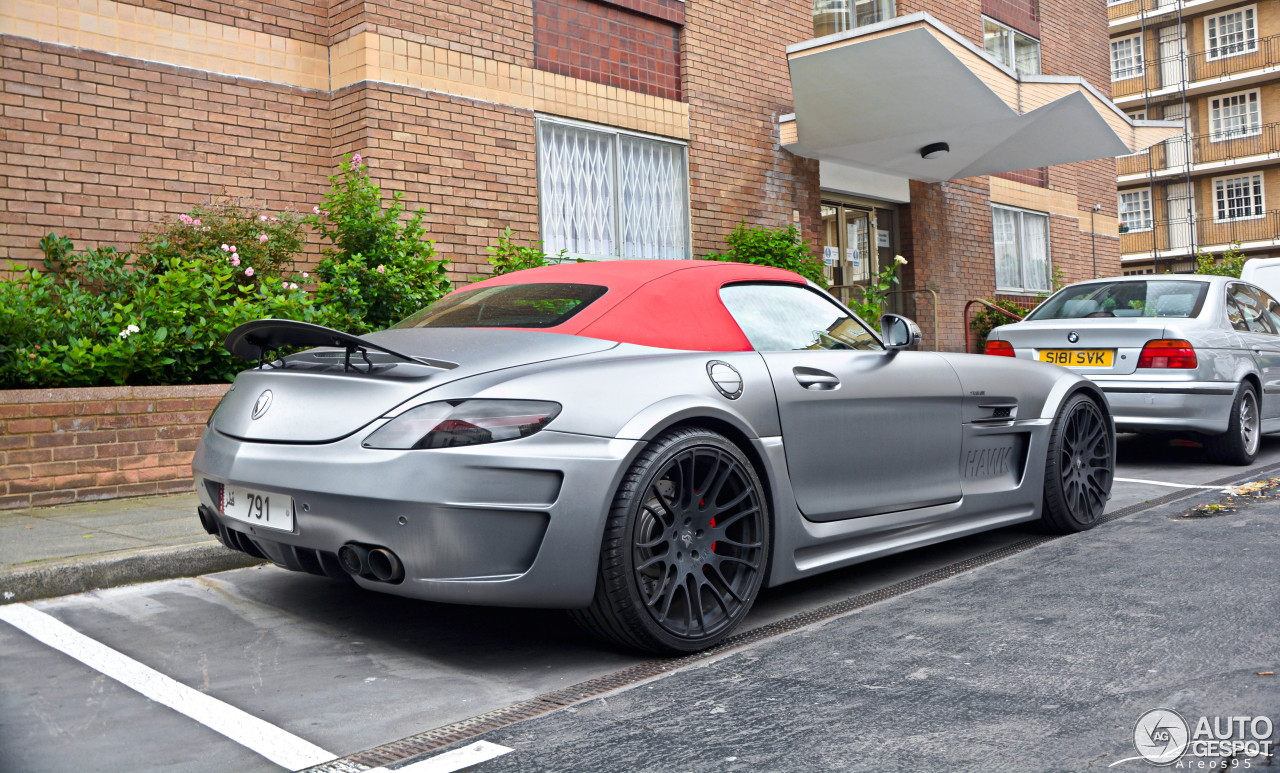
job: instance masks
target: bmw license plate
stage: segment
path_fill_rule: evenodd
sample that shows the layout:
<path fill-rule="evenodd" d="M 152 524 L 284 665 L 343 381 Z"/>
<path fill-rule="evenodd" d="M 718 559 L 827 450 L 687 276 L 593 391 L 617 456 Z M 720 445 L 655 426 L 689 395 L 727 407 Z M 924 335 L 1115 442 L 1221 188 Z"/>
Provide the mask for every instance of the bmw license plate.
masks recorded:
<path fill-rule="evenodd" d="M 226 516 L 238 521 L 265 528 L 287 531 L 294 531 L 294 510 L 292 497 L 276 493 L 258 491 L 244 487 L 222 484 L 219 510 Z"/>
<path fill-rule="evenodd" d="M 1067 349 L 1069 350 L 1040 350 L 1039 355 L 1039 361 L 1051 363 L 1066 367 L 1081 368 L 1100 368 L 1111 367 L 1113 363 L 1114 350 L 1107 350 Z"/>

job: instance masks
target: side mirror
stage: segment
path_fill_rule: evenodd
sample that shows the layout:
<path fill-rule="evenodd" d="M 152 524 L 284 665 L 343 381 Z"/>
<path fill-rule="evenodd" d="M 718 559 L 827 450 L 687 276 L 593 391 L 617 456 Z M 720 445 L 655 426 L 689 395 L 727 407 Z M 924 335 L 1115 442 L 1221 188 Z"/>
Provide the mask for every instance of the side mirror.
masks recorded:
<path fill-rule="evenodd" d="M 922 334 L 917 324 L 909 318 L 895 314 L 886 314 L 881 317 L 881 337 L 886 350 L 894 351 L 918 345 L 922 340 Z"/>

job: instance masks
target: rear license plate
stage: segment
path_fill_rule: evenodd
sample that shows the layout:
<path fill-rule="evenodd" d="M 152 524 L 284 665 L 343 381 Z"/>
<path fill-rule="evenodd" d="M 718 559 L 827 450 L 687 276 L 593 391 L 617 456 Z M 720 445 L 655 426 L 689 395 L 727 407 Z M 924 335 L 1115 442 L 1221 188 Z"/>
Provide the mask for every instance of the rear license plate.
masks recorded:
<path fill-rule="evenodd" d="M 1111 367 L 1113 362 L 1114 350 L 1094 350 L 1072 349 L 1070 350 L 1040 350 L 1039 355 L 1039 361 L 1051 363 L 1066 367 L 1087 368 Z"/>
<path fill-rule="evenodd" d="M 292 497 L 276 493 L 259 491 L 243 487 L 223 484 L 219 510 L 226 516 L 238 521 L 265 528 L 287 531 L 294 531 L 294 510 Z"/>

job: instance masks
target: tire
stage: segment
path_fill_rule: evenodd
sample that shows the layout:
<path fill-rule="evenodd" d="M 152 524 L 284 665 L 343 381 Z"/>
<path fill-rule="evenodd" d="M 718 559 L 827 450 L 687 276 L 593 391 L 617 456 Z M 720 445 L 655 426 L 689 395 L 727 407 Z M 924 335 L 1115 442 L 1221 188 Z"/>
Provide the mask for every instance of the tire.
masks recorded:
<path fill-rule="evenodd" d="M 1228 430 L 1220 435 L 1207 436 L 1204 441 L 1205 452 L 1211 461 L 1222 464 L 1247 465 L 1253 462 L 1257 455 L 1260 443 L 1261 429 L 1260 412 L 1256 388 L 1251 384 L 1245 381 L 1238 390 L 1232 405 Z"/>
<path fill-rule="evenodd" d="M 753 466 L 741 450 L 723 435 L 699 428 L 680 428 L 664 433 L 648 445 L 628 471 L 615 496 L 604 530 L 595 594 L 589 608 L 569 612 L 574 621 L 593 634 L 627 648 L 669 655 L 707 649 L 727 637 L 742 621 L 754 602 L 767 569 L 770 544 L 770 520 L 764 488 Z"/>
<path fill-rule="evenodd" d="M 1101 520 L 1114 478 L 1114 454 L 1113 437 L 1104 414 L 1095 402 L 1086 395 L 1077 395 L 1068 399 L 1056 416 L 1050 434 L 1046 466 L 1041 524 L 1047 530 L 1059 533 L 1074 533 L 1094 528 Z"/>

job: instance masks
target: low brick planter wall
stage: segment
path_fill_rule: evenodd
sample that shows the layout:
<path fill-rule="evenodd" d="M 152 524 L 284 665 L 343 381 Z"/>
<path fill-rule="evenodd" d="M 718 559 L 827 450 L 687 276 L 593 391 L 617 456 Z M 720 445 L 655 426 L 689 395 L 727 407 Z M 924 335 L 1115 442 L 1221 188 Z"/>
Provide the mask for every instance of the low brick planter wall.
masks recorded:
<path fill-rule="evenodd" d="M 44 389 L 0 391 L 0 510 L 92 500 L 187 491 L 192 487 L 190 462 L 200 434 L 209 414 L 231 385 L 209 385 Z"/>

